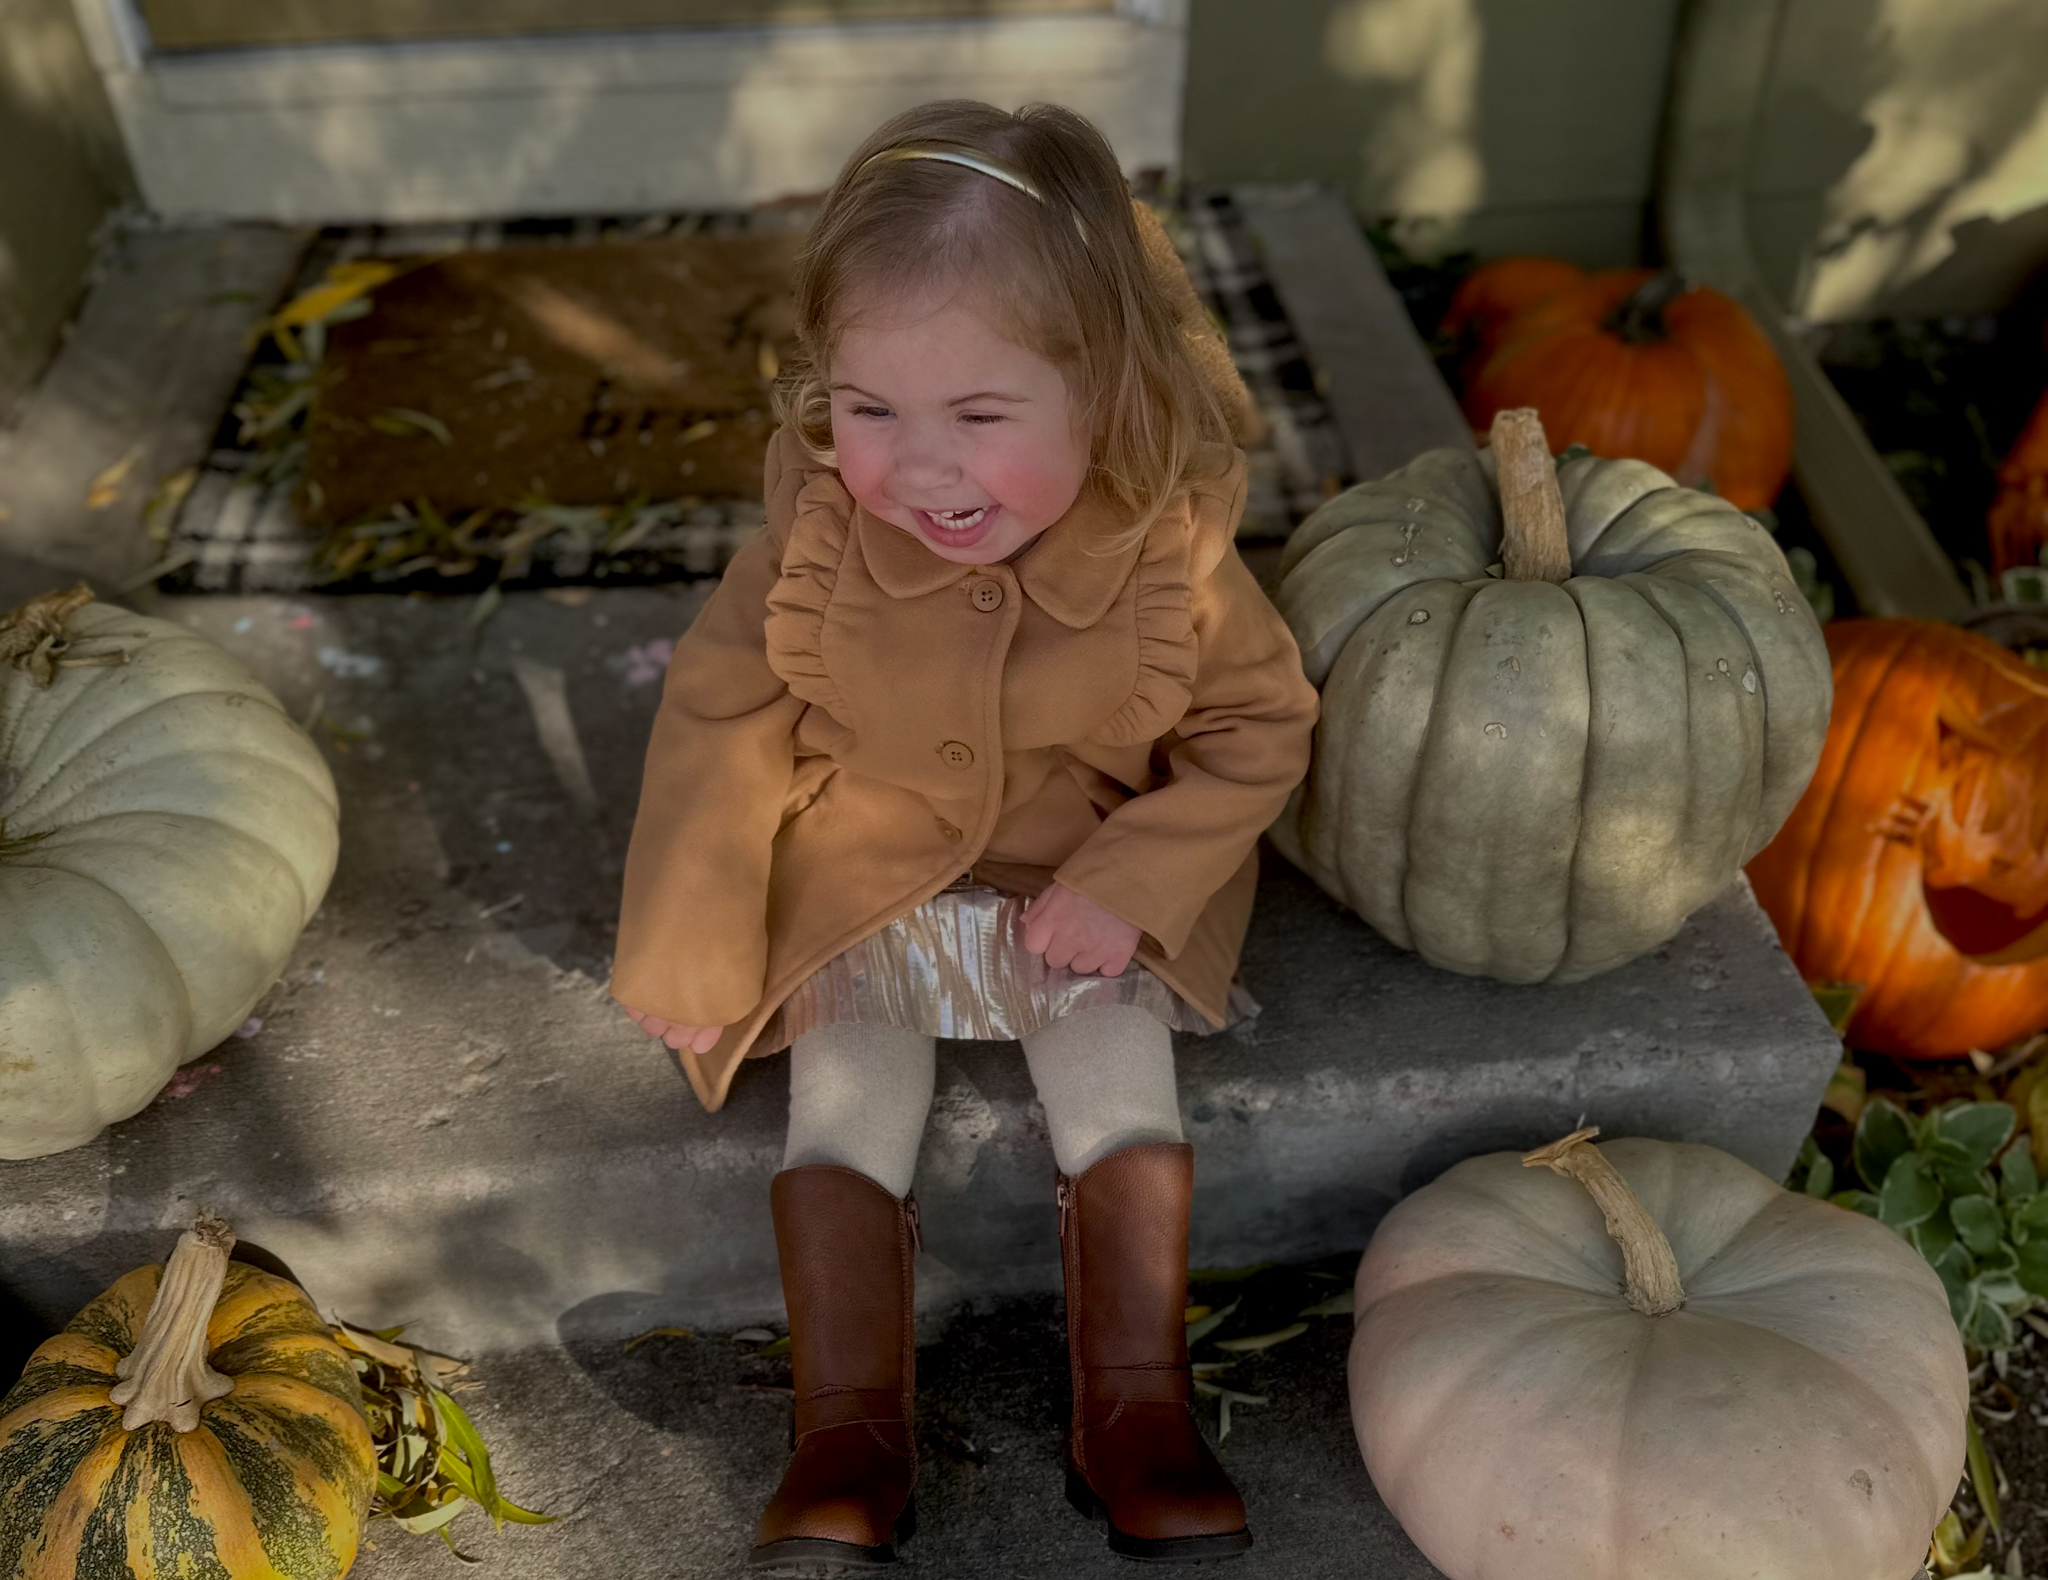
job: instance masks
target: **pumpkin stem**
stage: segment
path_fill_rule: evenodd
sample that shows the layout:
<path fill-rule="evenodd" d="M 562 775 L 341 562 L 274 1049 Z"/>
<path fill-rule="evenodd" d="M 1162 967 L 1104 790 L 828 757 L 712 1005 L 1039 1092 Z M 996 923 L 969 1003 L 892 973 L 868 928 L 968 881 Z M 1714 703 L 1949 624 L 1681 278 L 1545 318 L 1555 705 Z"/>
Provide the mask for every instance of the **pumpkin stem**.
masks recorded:
<path fill-rule="evenodd" d="M 1562 583 L 1570 579 L 1572 570 L 1565 510 L 1547 440 L 1537 410 L 1525 407 L 1503 410 L 1494 416 L 1489 440 L 1495 456 L 1504 527 L 1502 543 L 1503 572 L 1508 580 Z"/>
<path fill-rule="evenodd" d="M 70 643 L 64 627 L 70 616 L 93 601 L 94 595 L 82 581 L 69 588 L 43 593 L 14 609 L 0 613 L 0 665 L 11 665 L 27 673 L 38 687 L 46 689 L 53 681 L 56 668 L 65 662 Z"/>
<path fill-rule="evenodd" d="M 1692 282 L 1676 270 L 1666 269 L 1655 275 L 1636 290 L 1607 317 L 1602 327 L 1632 346 L 1669 339 L 1669 330 L 1663 315 L 1671 304 L 1692 288 Z"/>
<path fill-rule="evenodd" d="M 235 1237 L 228 1223 L 202 1212 L 191 1230 L 182 1235 L 166 1266 L 134 1349 L 116 1364 L 116 1375 L 123 1379 L 110 1390 L 109 1400 L 125 1407 L 121 1426 L 131 1432 L 151 1422 L 162 1421 L 181 1434 L 199 1426 L 203 1404 L 231 1393 L 235 1382 L 207 1365 L 207 1330 L 222 1290 Z"/>
<path fill-rule="evenodd" d="M 1628 1303 L 1636 1312 L 1657 1318 L 1681 1309 L 1685 1299 L 1675 1256 L 1665 1235 L 1618 1171 L 1590 1141 L 1599 1134 L 1598 1127 L 1587 1127 L 1523 1157 L 1525 1167 L 1544 1167 L 1577 1180 L 1590 1192 L 1603 1214 L 1607 1231 L 1622 1251 Z"/>

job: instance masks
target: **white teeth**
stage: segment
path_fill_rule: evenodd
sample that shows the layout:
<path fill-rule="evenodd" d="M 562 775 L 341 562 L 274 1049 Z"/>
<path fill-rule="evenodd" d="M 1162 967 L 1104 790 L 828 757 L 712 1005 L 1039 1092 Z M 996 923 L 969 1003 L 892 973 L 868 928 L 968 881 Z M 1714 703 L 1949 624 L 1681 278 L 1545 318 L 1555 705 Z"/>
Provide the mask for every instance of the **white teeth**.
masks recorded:
<path fill-rule="evenodd" d="M 952 528 L 962 528 L 975 524 L 986 512 L 989 507 L 977 507 L 971 510 L 946 512 L 927 512 L 935 521 Z"/>

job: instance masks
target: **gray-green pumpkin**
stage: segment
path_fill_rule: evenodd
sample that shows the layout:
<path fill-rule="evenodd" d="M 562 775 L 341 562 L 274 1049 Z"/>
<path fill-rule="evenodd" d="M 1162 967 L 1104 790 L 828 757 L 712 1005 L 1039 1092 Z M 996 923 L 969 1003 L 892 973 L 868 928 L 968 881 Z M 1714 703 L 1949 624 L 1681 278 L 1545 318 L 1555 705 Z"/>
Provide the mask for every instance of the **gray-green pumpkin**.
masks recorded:
<path fill-rule="evenodd" d="M 1831 706 L 1830 662 L 1818 625 L 1770 534 L 1752 517 L 1641 462 L 1568 455 L 1554 474 L 1531 413 L 1534 458 L 1554 502 L 1561 487 L 1566 545 L 1553 547 L 1553 580 L 1504 574 L 1504 525 L 1494 451 L 1431 451 L 1387 478 L 1350 489 L 1319 508 L 1289 540 L 1275 600 L 1324 699 L 1311 773 L 1272 832 L 1288 857 L 1392 941 L 1444 968 L 1513 982 L 1576 981 L 1627 962 L 1672 937 L 1690 913 L 1725 889 L 1792 811 L 1819 759 Z M 1505 556 L 1515 566 L 1531 535 L 1518 519 Z"/>

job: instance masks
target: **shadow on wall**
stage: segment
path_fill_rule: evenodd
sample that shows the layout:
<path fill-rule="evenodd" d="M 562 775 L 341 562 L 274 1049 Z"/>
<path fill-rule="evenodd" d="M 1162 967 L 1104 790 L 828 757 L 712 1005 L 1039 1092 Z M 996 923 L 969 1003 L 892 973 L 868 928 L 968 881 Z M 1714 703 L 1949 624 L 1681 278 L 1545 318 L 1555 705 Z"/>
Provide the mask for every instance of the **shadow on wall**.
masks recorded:
<path fill-rule="evenodd" d="M 1860 115 L 1869 137 L 1825 196 L 1816 235 L 1793 299 L 1799 311 L 1820 321 L 1862 316 L 1878 308 L 1930 311 L 1989 306 L 2010 296 L 2048 249 L 2048 7 L 2035 0 L 1857 0 L 1854 9 L 1868 68 Z M 1827 30 L 1845 40 L 1843 16 Z M 1805 0 L 1800 9 L 1817 10 L 1822 0 Z"/>
<path fill-rule="evenodd" d="M 0 182 L 0 417 L 39 369 L 82 290 L 96 228 L 106 209 L 131 189 L 110 110 L 79 36 L 69 0 L 0 0 Z"/>
<path fill-rule="evenodd" d="M 1324 59 L 1344 79 L 1372 86 L 1383 99 L 1373 131 L 1362 148 L 1358 196 L 1363 209 L 1396 215 L 1395 232 L 1410 241 L 1415 228 L 1454 228 L 1470 217 L 1486 196 L 1486 170 L 1479 144 L 1479 86 L 1486 33 L 1476 0 L 1348 0 L 1328 14 Z"/>

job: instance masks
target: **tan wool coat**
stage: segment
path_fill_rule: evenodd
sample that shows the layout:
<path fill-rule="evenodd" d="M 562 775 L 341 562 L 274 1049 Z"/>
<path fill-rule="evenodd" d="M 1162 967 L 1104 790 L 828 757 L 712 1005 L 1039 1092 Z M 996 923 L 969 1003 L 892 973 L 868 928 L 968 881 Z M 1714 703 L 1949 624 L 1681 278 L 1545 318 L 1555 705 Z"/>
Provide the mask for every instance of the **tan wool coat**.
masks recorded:
<path fill-rule="evenodd" d="M 1246 490 L 1243 452 L 1214 456 L 1222 474 L 1172 505 L 1138 546 L 1103 554 L 1123 524 L 1091 490 L 1012 562 L 974 567 L 947 560 L 855 504 L 835 472 L 810 459 L 792 433 L 777 431 L 765 461 L 766 530 L 740 551 L 674 653 L 654 728 L 629 852 L 611 992 L 624 1004 L 675 1022 L 726 1027 L 712 1053 L 679 1057 L 704 1106 L 721 1107 L 736 1069 L 783 998 L 824 962 L 923 903 L 964 873 L 1010 893 L 1035 895 L 1055 879 L 1143 930 L 1137 959 L 1219 1026 L 1253 902 L 1257 840 L 1306 771 L 1317 704 L 1290 634 L 1237 555 L 1233 541 Z"/>
<path fill-rule="evenodd" d="M 768 450 L 768 527 L 739 554 L 674 653 L 653 734 L 628 859 L 612 992 L 624 1003 L 670 1020 L 729 1028 L 713 1052 L 681 1059 L 705 1106 L 720 1107 L 737 1065 L 780 1000 L 817 967 L 969 873 L 1007 891 L 1034 895 L 1056 879 L 1143 930 L 1138 959 L 1218 1024 L 1250 914 L 1258 838 L 1306 770 L 1317 703 L 1290 635 L 1236 554 L 1231 538 L 1245 494 L 1242 454 L 1215 488 L 1194 491 L 1125 554 L 1090 553 L 1116 525 L 1088 494 L 1012 563 L 973 567 L 947 560 L 854 504 L 835 472 L 810 464 L 791 435 L 779 432 Z"/>

